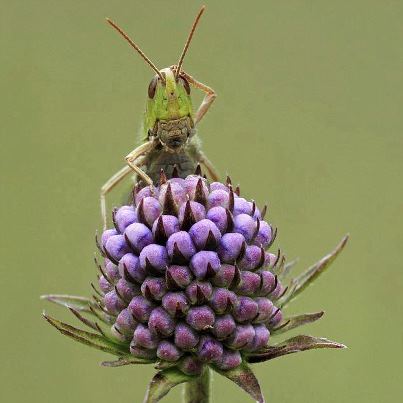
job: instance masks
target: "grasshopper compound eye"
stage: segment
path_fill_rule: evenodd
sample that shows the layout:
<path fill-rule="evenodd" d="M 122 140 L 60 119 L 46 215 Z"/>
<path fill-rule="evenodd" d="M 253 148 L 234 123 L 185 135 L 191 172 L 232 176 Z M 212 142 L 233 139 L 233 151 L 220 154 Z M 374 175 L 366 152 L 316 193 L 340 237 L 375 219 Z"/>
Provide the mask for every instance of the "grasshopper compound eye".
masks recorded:
<path fill-rule="evenodd" d="M 158 81 L 158 76 L 154 76 L 149 85 L 148 90 L 148 95 L 150 99 L 153 99 L 155 95 L 157 85 Z"/>

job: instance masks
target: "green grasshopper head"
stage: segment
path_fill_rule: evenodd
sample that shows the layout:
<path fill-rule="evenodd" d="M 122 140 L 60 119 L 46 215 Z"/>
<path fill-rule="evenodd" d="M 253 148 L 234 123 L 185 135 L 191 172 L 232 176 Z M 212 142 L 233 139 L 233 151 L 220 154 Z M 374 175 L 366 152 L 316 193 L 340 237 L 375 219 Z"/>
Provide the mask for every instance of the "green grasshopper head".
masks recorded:
<path fill-rule="evenodd" d="M 147 133 L 155 132 L 158 133 L 161 143 L 171 148 L 177 148 L 184 144 L 191 133 L 184 130 L 183 133 L 172 122 L 169 126 L 173 130 L 154 130 L 158 122 L 174 121 L 188 117 L 190 123 L 193 127 L 193 111 L 190 93 L 190 86 L 185 77 L 180 74 L 176 78 L 176 66 L 171 67 L 160 70 L 162 78 L 158 75 L 153 76 L 148 88 L 148 98 L 146 108 L 144 126 Z"/>
<path fill-rule="evenodd" d="M 185 144 L 187 140 L 194 131 L 190 129 L 194 127 L 193 118 L 193 110 L 190 93 L 190 84 L 181 70 L 182 64 L 198 22 L 205 9 L 204 5 L 199 12 L 195 19 L 181 55 L 177 64 L 160 70 L 153 63 L 138 46 L 122 29 L 109 19 L 107 19 L 108 23 L 114 27 L 129 43 L 149 65 L 156 73 L 149 84 L 148 91 L 148 96 L 144 120 L 144 130 L 145 140 L 151 137 L 158 138 L 163 145 L 169 149 L 174 150 L 179 148 Z"/>

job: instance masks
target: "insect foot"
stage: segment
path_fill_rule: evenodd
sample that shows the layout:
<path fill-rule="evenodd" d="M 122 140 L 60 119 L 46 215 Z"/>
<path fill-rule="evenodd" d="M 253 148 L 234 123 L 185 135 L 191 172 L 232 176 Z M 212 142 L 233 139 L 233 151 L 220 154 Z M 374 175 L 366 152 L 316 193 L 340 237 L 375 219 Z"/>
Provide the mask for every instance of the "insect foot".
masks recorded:
<path fill-rule="evenodd" d="M 114 227 L 104 231 L 99 243 L 104 262 L 99 266 L 99 288 L 93 298 L 87 298 L 61 295 L 48 295 L 43 298 L 69 308 L 91 331 L 84 331 L 57 320 L 45 314 L 45 319 L 62 333 L 78 341 L 117 356 L 117 360 L 102 363 L 110 367 L 132 364 L 154 363 L 158 371 L 150 384 L 145 402 L 157 402 L 176 384 L 184 383 L 188 401 L 205 401 L 197 394 L 207 390 L 209 371 L 214 370 L 236 383 L 260 403 L 264 401 L 259 384 L 251 369 L 251 364 L 266 361 L 286 354 L 317 348 L 344 348 L 341 344 L 322 338 L 300 335 L 278 343 L 272 342 L 272 337 L 318 319 L 323 315 L 323 311 L 287 317 L 285 307 L 326 269 L 344 247 L 347 237 L 329 254 L 302 274 L 290 280 L 286 286 L 286 277 L 290 269 L 281 253 L 270 251 L 276 232 L 271 224 L 265 220 L 255 202 L 241 197 L 234 190 L 229 179 L 226 183 L 206 181 L 198 168 L 197 175 L 169 179 L 161 172 L 160 185 L 155 188 L 145 187 L 135 192 L 133 204 L 120 207 L 114 214 Z"/>

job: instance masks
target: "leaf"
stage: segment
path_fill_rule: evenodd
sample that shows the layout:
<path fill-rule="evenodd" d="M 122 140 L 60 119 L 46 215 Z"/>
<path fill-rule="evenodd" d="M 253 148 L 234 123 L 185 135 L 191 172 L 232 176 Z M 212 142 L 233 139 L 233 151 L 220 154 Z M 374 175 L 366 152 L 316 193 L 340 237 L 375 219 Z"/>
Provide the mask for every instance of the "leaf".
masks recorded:
<path fill-rule="evenodd" d="M 97 308 L 93 301 L 88 298 L 79 296 L 63 295 L 54 294 L 45 295 L 41 296 L 41 298 L 62 306 L 84 312 L 91 313 L 90 306 Z"/>
<path fill-rule="evenodd" d="M 288 263 L 286 263 L 282 272 L 278 274 L 278 278 L 281 282 L 282 281 L 288 276 L 291 271 L 292 268 L 298 263 L 299 259 L 297 258 L 292 261 Z"/>
<path fill-rule="evenodd" d="M 152 362 L 151 361 L 144 359 L 138 358 L 131 356 L 126 356 L 122 357 L 118 357 L 120 358 L 118 360 L 110 361 L 104 361 L 100 364 L 105 367 L 117 367 L 134 364 L 149 364 Z"/>
<path fill-rule="evenodd" d="M 287 304 L 303 291 L 319 277 L 330 265 L 344 248 L 348 240 L 349 236 L 347 234 L 331 253 L 327 255 L 300 275 L 297 277 L 291 280 L 289 290 L 283 297 L 279 299 L 279 306 L 283 308 Z"/>
<path fill-rule="evenodd" d="M 271 330 L 271 335 L 276 335 L 281 334 L 290 330 L 296 328 L 305 324 L 313 322 L 319 319 L 324 315 L 324 311 L 319 311 L 321 312 L 303 314 L 290 317 L 289 318 L 285 318 L 283 324 L 279 325 L 278 327 Z"/>
<path fill-rule="evenodd" d="M 40 296 L 42 300 L 43 299 L 70 309 L 72 309 L 78 312 L 84 312 L 94 316 L 103 322 L 109 325 L 113 323 L 112 317 L 101 311 L 98 306 L 94 301 L 89 298 L 78 296 L 52 294 Z"/>
<path fill-rule="evenodd" d="M 249 355 L 248 360 L 251 363 L 256 363 L 265 361 L 289 354 L 313 349 L 328 348 L 333 348 L 337 349 L 346 348 L 345 345 L 323 338 L 313 337 L 314 336 L 299 335 L 276 345 L 267 347 L 264 352 Z"/>
<path fill-rule="evenodd" d="M 174 387 L 181 383 L 186 382 L 192 379 L 192 377 L 183 373 L 179 369 L 175 368 L 169 368 L 158 372 L 153 378 L 149 384 L 143 403 L 155 403 L 159 401 Z"/>
<path fill-rule="evenodd" d="M 63 322 L 57 320 L 49 316 L 44 313 L 43 315 L 46 320 L 63 334 L 81 343 L 95 348 L 118 356 L 127 355 L 128 351 L 129 351 L 127 346 L 122 344 L 118 344 L 104 336 L 82 330 L 74 327 Z"/>
<path fill-rule="evenodd" d="M 244 362 L 239 366 L 231 370 L 224 371 L 214 367 L 214 370 L 223 376 L 234 382 L 254 399 L 259 403 L 264 403 L 264 397 L 263 397 L 259 383 L 253 372 L 247 364 Z"/>

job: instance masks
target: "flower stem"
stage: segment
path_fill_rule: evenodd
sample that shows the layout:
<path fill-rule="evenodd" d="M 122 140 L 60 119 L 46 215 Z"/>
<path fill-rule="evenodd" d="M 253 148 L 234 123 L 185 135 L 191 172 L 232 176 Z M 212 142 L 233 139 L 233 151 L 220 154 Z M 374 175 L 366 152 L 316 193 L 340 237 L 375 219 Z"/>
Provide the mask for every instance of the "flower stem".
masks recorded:
<path fill-rule="evenodd" d="M 209 403 L 210 399 L 210 370 L 207 366 L 201 375 L 194 380 L 185 383 L 184 390 L 184 403 Z"/>

